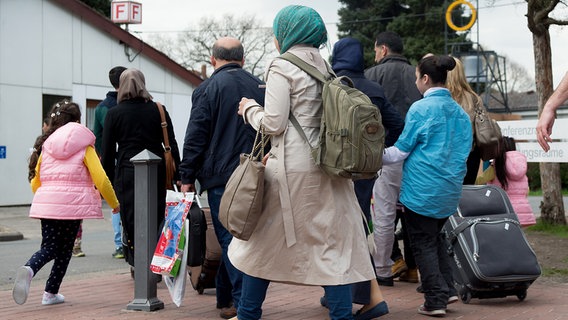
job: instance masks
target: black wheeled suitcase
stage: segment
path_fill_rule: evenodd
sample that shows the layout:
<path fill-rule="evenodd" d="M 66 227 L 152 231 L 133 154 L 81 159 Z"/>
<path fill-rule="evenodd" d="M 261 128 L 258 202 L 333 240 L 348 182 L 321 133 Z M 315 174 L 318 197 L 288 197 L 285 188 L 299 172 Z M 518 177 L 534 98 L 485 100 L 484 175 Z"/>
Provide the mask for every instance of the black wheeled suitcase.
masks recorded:
<path fill-rule="evenodd" d="M 220 264 L 221 256 L 221 249 L 213 228 L 210 210 L 205 207 L 201 212 L 203 215 L 203 223 L 205 223 L 205 228 L 201 227 L 201 222 L 195 225 L 196 231 L 201 231 L 194 241 L 194 246 L 191 245 L 192 238 L 190 226 L 190 245 L 189 250 L 194 250 L 193 255 L 195 259 L 191 260 L 192 255 L 191 251 L 188 256 L 188 271 L 192 286 L 199 294 L 203 294 L 204 289 L 215 288 L 215 278 Z M 190 260 L 193 262 L 189 265 Z"/>
<path fill-rule="evenodd" d="M 189 226 L 188 254 L 187 263 L 188 267 L 194 267 L 202 265 L 205 257 L 207 222 L 204 212 L 199 205 L 197 201 L 194 201 L 191 206 L 188 214 Z"/>
<path fill-rule="evenodd" d="M 541 275 L 541 270 L 534 252 L 527 240 L 505 191 L 499 187 L 491 185 L 476 186 L 464 185 L 457 213 L 449 217 L 444 229 L 450 244 L 448 251 L 452 259 L 453 277 L 461 300 L 465 303 L 469 303 L 472 298 L 496 298 L 514 295 L 521 301 L 526 298 L 528 287 Z"/>

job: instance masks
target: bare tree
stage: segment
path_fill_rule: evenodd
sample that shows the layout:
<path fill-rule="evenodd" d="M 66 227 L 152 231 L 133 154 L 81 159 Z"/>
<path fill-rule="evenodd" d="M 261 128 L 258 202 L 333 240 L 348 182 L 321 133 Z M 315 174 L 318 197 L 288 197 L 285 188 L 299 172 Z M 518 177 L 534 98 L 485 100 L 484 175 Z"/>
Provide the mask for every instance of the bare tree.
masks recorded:
<path fill-rule="evenodd" d="M 224 15 L 223 17 L 215 18 L 203 17 L 195 30 L 187 30 L 181 33 L 175 38 L 167 38 L 154 36 L 150 38 L 150 42 L 180 64 L 189 69 L 200 70 L 202 65 L 206 65 L 209 74 L 213 71 L 210 62 L 210 58 L 214 41 L 219 38 L 229 36 L 239 39 L 243 44 L 245 51 L 245 63 L 244 68 L 257 76 L 262 76 L 267 62 L 277 55 L 272 39 L 272 30 L 261 26 L 259 21 L 253 16 L 245 16 L 238 18 L 232 15 Z"/>
<path fill-rule="evenodd" d="M 559 20 L 549 16 L 559 3 L 565 5 L 565 3 L 559 0 L 525 0 L 528 4 L 527 18 L 528 20 L 528 26 L 533 35 L 533 46 L 535 62 L 535 75 L 536 91 L 538 96 L 539 114 L 541 113 L 544 105 L 553 92 L 553 84 L 551 50 L 551 46 L 549 29 L 550 25 L 568 25 L 568 21 Z M 540 205 L 542 221 L 549 223 L 566 225 L 565 213 L 561 190 L 560 167 L 558 163 L 543 163 L 539 164 L 540 170 L 543 195 L 543 200 Z"/>
<path fill-rule="evenodd" d="M 528 72 L 524 66 L 517 62 L 506 58 L 507 64 L 506 68 L 507 72 L 507 86 L 509 92 L 524 92 L 534 90 L 535 84 L 534 78 L 529 75 Z"/>

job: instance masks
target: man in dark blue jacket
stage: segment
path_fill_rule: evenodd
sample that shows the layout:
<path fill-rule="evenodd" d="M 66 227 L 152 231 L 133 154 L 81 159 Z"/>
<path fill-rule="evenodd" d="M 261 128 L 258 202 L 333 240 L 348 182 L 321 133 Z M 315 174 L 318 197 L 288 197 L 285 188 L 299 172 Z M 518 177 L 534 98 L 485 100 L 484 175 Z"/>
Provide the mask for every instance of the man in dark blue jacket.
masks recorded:
<path fill-rule="evenodd" d="M 366 79 L 364 75 L 364 67 L 363 48 L 361 43 L 357 39 L 351 38 L 343 38 L 334 45 L 332 56 L 332 68 L 338 76 L 347 76 L 353 81 L 354 87 L 366 94 L 371 100 L 380 110 L 383 125 L 386 130 L 385 147 L 391 146 L 395 143 L 402 131 L 404 126 L 404 122 L 398 111 L 394 108 L 386 98 L 382 87 L 377 83 Z M 375 318 L 384 314 L 380 302 L 383 296 L 370 290 L 370 282 L 356 283 L 352 288 L 353 296 L 353 302 L 364 305 L 362 309 L 355 315 L 355 320 Z M 362 210 L 366 217 L 367 221 L 372 221 L 370 210 L 373 187 L 376 179 L 354 180 L 355 192 Z"/>
<path fill-rule="evenodd" d="M 241 293 L 242 273 L 234 267 L 228 259 L 227 252 L 232 236 L 219 221 L 219 204 L 229 178 L 238 165 L 240 153 L 251 153 L 256 132 L 250 125 L 246 125 L 236 112 L 242 97 L 247 97 L 264 102 L 264 83 L 256 77 L 242 69 L 244 62 L 244 49 L 239 40 L 232 38 L 220 38 L 215 42 L 212 52 L 211 63 L 215 70 L 211 77 L 194 90 L 192 97 L 192 108 L 186 132 L 180 170 L 183 192 L 195 191 L 195 181 L 198 180 L 202 190 L 207 190 L 207 194 L 214 228 L 222 250 L 222 258 L 216 279 L 217 287 L 217 306 L 222 309 L 220 316 L 227 319 L 235 316 Z M 221 286 L 225 286 L 227 274 L 231 284 L 225 287 L 232 286 L 232 293 L 229 297 Z M 234 306 L 229 308 L 232 299 Z"/>

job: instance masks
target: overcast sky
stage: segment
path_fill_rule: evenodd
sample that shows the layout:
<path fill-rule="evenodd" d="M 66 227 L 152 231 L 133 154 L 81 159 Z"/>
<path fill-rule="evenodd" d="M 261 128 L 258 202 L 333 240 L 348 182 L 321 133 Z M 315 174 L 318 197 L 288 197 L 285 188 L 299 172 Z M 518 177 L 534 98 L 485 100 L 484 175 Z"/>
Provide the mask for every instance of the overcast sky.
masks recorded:
<path fill-rule="evenodd" d="M 130 25 L 130 31 L 142 31 L 141 36 L 144 40 L 153 32 L 163 32 L 167 34 L 197 27 L 198 22 L 202 17 L 221 16 L 225 14 L 232 14 L 237 17 L 245 15 L 255 15 L 266 27 L 271 27 L 273 19 L 279 10 L 288 5 L 295 4 L 310 6 L 320 13 L 326 23 L 332 44 L 337 40 L 335 24 L 339 22 L 337 11 L 341 5 L 337 0 L 248 0 L 244 1 L 226 0 L 203 1 L 185 0 L 136 0 L 142 4 L 142 25 Z M 531 76 L 534 76 L 534 62 L 532 42 L 532 35 L 528 29 L 526 16 L 527 4 L 522 0 L 469 0 L 478 10 L 478 19 L 471 29 L 470 40 L 480 43 L 485 50 L 493 50 L 498 54 L 524 66 Z M 568 70 L 568 27 L 550 27 L 552 45 L 554 86 L 555 88 L 562 77 Z M 557 18 L 568 19 L 568 9 L 559 4 L 555 12 Z"/>

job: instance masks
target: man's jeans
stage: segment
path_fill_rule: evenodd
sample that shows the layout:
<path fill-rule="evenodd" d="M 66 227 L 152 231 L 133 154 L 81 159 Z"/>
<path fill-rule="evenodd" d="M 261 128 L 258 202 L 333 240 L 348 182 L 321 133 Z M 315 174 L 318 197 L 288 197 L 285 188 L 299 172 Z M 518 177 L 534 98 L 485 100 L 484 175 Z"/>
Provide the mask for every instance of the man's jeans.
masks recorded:
<path fill-rule="evenodd" d="M 111 213 L 112 217 L 112 224 L 114 235 L 114 239 L 115 249 L 122 248 L 122 239 L 121 224 L 121 220 L 120 213 L 116 213 L 116 214 Z"/>
<path fill-rule="evenodd" d="M 220 292 L 226 285 L 226 277 L 223 277 L 224 273 L 221 268 L 225 268 L 232 287 L 232 299 L 235 307 L 238 308 L 242 287 L 243 273 L 233 266 L 228 257 L 228 247 L 232 239 L 232 236 L 219 221 L 219 209 L 220 201 L 225 189 L 225 186 L 207 189 L 207 194 L 214 230 L 222 250 L 222 258 L 220 268 L 216 277 L 217 291 L 217 301 L 219 304 L 223 304 L 227 301 L 226 293 Z"/>
<path fill-rule="evenodd" d="M 399 196 L 401 182 L 403 161 L 396 163 L 387 165 L 383 165 L 381 173 L 375 183 L 373 191 L 374 201 L 373 219 L 374 231 L 374 238 L 377 250 L 373 257 L 376 267 L 376 271 L 378 276 L 386 278 L 391 276 L 391 267 L 394 262 L 390 259 L 392 251 L 394 239 L 394 232 L 396 213 L 396 206 Z"/>
<path fill-rule="evenodd" d="M 415 259 L 419 269 L 422 289 L 424 292 L 425 301 L 424 306 L 429 309 L 445 309 L 450 296 L 458 295 L 453 285 L 453 278 L 450 263 L 450 258 L 447 252 L 448 245 L 445 235 L 441 230 L 448 218 L 437 219 L 421 215 L 405 207 L 406 225 Z"/>
<path fill-rule="evenodd" d="M 238 320 L 256 320 L 261 319 L 262 313 L 262 307 L 270 281 L 263 279 L 250 276 L 245 274 L 243 277 L 242 303 L 238 310 Z M 325 296 L 328 302 L 330 320 L 336 320 L 353 319 L 351 297 L 351 289 L 349 284 L 345 285 L 323 286 L 325 292 Z"/>

